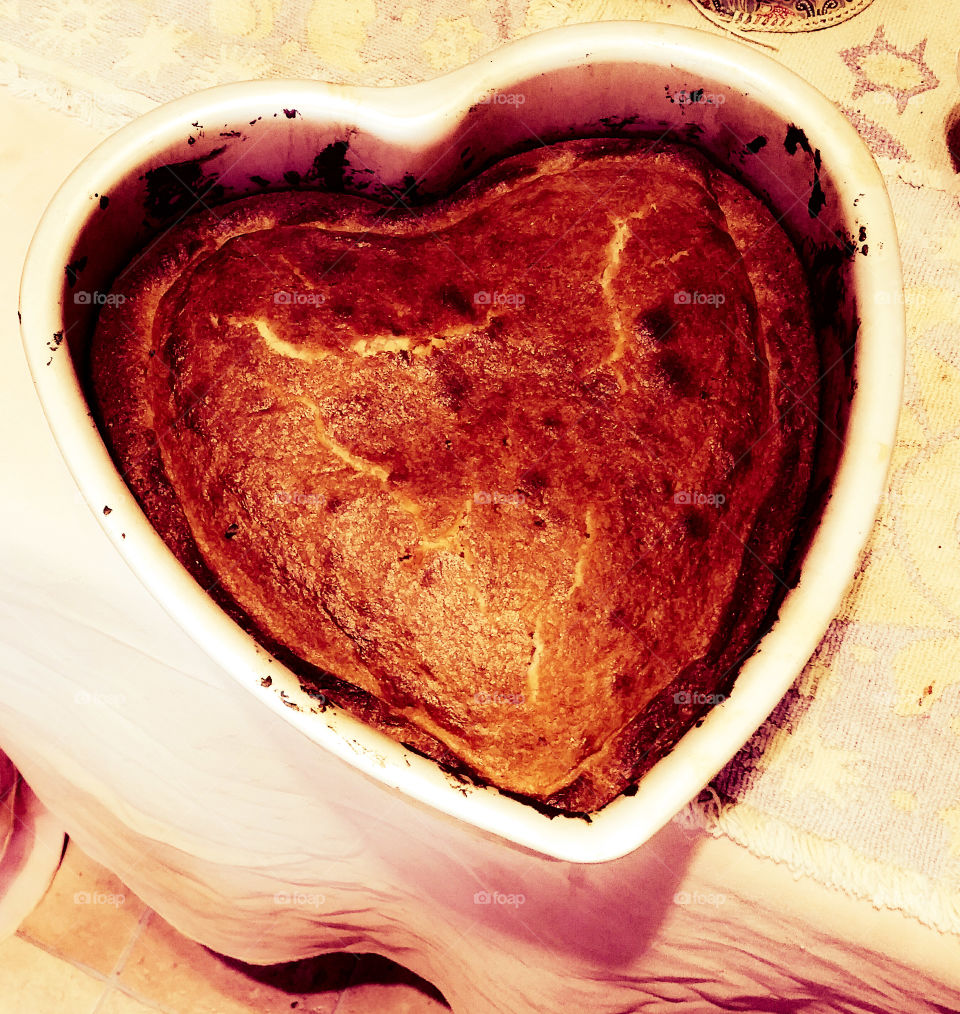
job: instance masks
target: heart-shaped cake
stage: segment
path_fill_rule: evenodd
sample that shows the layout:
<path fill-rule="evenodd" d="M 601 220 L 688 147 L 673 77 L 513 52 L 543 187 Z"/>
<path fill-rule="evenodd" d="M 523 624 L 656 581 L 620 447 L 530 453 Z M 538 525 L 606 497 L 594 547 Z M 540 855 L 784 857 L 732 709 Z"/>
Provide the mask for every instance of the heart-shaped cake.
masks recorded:
<path fill-rule="evenodd" d="M 322 192 L 278 192 L 251 197 L 190 215 L 130 263 L 103 308 L 92 348 L 92 377 L 104 432 L 116 460 L 151 521 L 201 583 L 274 650 L 290 652 L 303 679 L 389 734 L 476 779 L 567 812 L 595 810 L 628 787 L 728 690 L 778 596 L 784 564 L 805 496 L 816 433 L 818 357 L 805 278 L 792 245 L 762 202 L 690 148 L 629 141 L 583 140 L 548 146 L 501 161 L 448 198 L 417 208 Z"/>

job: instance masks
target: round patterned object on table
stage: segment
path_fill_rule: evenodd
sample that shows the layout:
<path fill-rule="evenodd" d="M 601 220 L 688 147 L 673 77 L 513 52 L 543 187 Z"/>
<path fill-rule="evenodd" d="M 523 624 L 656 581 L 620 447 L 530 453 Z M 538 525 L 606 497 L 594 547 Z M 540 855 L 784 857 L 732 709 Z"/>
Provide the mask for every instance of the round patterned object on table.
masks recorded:
<path fill-rule="evenodd" d="M 720 26 L 745 31 L 788 32 L 813 31 L 839 24 L 853 17 L 869 6 L 872 0 L 692 0 L 706 17 Z"/>

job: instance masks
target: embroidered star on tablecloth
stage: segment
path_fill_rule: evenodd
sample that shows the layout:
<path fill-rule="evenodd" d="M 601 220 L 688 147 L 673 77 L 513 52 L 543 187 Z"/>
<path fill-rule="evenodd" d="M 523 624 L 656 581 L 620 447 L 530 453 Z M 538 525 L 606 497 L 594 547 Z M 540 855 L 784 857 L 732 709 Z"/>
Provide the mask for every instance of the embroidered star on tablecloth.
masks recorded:
<path fill-rule="evenodd" d="M 188 47 L 194 38 L 193 33 L 176 22 L 164 22 L 152 16 L 140 34 L 116 37 L 116 45 L 126 53 L 116 62 L 116 69 L 130 75 L 134 79 L 146 79 L 155 84 L 162 70 L 185 64 Z"/>
<path fill-rule="evenodd" d="M 886 92 L 895 99 L 899 115 L 904 112 L 910 99 L 922 93 L 937 87 L 940 82 L 923 58 L 928 39 L 923 39 L 909 52 L 899 50 L 885 38 L 884 27 L 879 25 L 870 43 L 842 50 L 839 55 L 857 79 L 851 96 L 854 100 L 867 92 Z"/>

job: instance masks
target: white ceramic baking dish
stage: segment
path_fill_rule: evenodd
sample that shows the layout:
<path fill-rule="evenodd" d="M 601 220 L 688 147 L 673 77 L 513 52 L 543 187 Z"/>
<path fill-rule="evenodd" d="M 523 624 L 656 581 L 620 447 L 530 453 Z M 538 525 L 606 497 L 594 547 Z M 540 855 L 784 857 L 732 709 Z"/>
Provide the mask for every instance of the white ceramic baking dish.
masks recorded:
<path fill-rule="evenodd" d="M 37 390 L 56 440 L 87 501 L 120 553 L 168 612 L 245 688 L 316 743 L 388 786 L 480 829 L 554 857 L 587 863 L 612 859 L 633 850 L 663 826 L 738 750 L 776 705 L 812 654 L 854 574 L 884 488 L 901 399 L 904 347 L 900 265 L 892 211 L 878 170 L 861 138 L 828 99 L 774 60 L 741 43 L 678 27 L 623 22 L 560 28 L 513 43 L 445 77 L 403 88 L 356 88 L 305 81 L 268 81 L 216 87 L 160 107 L 113 134 L 80 164 L 56 194 L 38 227 L 25 264 L 20 299 L 23 339 Z M 667 134 L 696 143 L 747 181 L 782 217 L 807 265 L 822 326 L 824 367 L 823 436 L 808 532 L 791 588 L 757 651 L 744 663 L 732 692 L 626 795 L 586 819 L 549 815 L 489 788 L 464 786 L 427 761 L 335 708 L 320 709 L 294 676 L 233 622 L 183 570 L 146 521 L 109 457 L 87 406 L 83 381 L 85 355 L 96 311 L 114 276 L 140 246 L 196 205 L 289 185 L 334 187 L 371 195 L 402 194 L 409 201 L 443 191 L 514 149 L 573 136 Z"/>

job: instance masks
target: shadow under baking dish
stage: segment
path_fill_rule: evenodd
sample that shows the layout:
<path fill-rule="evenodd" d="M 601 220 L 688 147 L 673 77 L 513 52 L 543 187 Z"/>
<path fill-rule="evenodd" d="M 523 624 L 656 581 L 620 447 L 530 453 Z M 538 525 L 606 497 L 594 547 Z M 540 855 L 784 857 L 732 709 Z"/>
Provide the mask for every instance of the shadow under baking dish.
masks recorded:
<path fill-rule="evenodd" d="M 367 89 L 300 81 L 253 82 L 214 88 L 160 107 L 114 134 L 81 163 L 56 195 L 38 228 L 25 265 L 20 300 L 23 340 L 39 396 L 64 458 L 99 521 L 132 568 L 180 625 L 242 685 L 312 740 L 391 788 L 519 845 L 562 859 L 594 863 L 620 857 L 651 837 L 733 756 L 775 706 L 810 657 L 852 578 L 884 488 L 902 393 L 904 334 L 900 266 L 892 214 L 879 172 L 863 142 L 838 110 L 812 86 L 748 46 L 688 29 L 626 22 L 558 29 L 521 40 L 442 78 L 403 88 Z M 575 136 L 660 137 L 693 143 L 746 183 L 772 207 L 798 248 L 810 280 L 822 359 L 820 439 L 810 501 L 789 568 L 791 588 L 770 616 L 769 629 L 739 671 L 731 692 L 628 792 L 588 818 L 550 814 L 489 787 L 470 785 L 305 690 L 295 673 L 256 642 L 196 584 L 150 527 L 109 457 L 92 418 L 81 379 L 98 306 L 91 293 L 107 293 L 113 278 L 140 248 L 195 207 L 274 189 L 315 188 L 415 203 L 449 191 L 489 164 L 522 149 Z"/>

